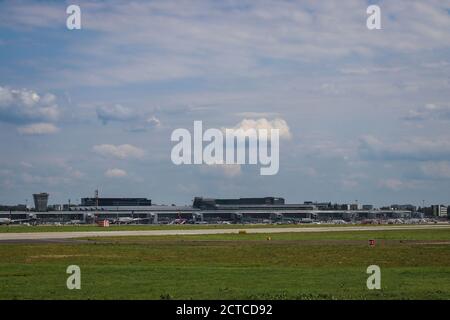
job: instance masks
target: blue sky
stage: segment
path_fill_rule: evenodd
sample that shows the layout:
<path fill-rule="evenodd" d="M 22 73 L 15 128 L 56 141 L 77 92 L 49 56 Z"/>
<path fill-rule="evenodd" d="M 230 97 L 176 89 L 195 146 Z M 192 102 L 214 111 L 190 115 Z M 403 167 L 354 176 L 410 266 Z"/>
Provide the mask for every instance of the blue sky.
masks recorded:
<path fill-rule="evenodd" d="M 376 1 L 381 8 L 382 30 L 366 29 L 366 9 L 370 1 L 77 1 L 82 13 L 82 30 L 66 29 L 66 7 L 75 2 L 35 1 L 0 1 L 0 167 L 0 204 L 24 203 L 35 192 L 48 191 L 51 203 L 75 202 L 99 189 L 102 196 L 145 196 L 157 203 L 189 204 L 194 196 L 235 197 L 276 195 L 285 197 L 290 203 L 309 200 L 382 204 L 399 203 L 450 203 L 450 1 Z M 280 172 L 274 176 L 259 176 L 259 166 L 174 166 L 170 159 L 170 133 L 177 128 L 192 129 L 194 120 L 202 120 L 206 128 L 236 127 L 246 119 L 284 120 L 290 134 L 280 140 Z"/>

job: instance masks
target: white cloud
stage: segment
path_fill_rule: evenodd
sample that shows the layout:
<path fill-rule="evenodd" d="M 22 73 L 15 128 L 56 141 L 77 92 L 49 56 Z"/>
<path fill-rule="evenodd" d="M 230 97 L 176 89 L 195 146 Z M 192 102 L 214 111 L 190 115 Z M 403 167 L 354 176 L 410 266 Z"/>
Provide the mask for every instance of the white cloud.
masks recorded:
<path fill-rule="evenodd" d="M 252 119 L 245 119 L 231 129 L 237 130 L 241 129 L 244 130 L 253 129 L 257 130 L 264 129 L 268 130 L 270 137 L 270 130 L 274 129 L 278 129 L 280 138 L 289 139 L 292 137 L 289 126 L 285 120 L 278 118 L 272 120 L 268 120 L 264 118 L 261 118 L 256 120 Z"/>
<path fill-rule="evenodd" d="M 157 118 L 154 116 L 152 116 L 150 117 L 145 121 L 151 126 L 154 127 L 159 127 L 161 125 L 161 121 Z"/>
<path fill-rule="evenodd" d="M 44 135 L 57 133 L 59 130 L 56 126 L 50 123 L 36 123 L 34 124 L 33 124 L 22 126 L 17 129 L 20 134 L 27 135 Z"/>
<path fill-rule="evenodd" d="M 396 73 L 401 71 L 405 68 L 403 67 L 360 67 L 356 68 L 344 68 L 340 69 L 340 72 L 344 74 L 353 75 L 359 75 L 366 76 L 370 74 L 377 73 L 381 73 L 385 74 L 391 72 Z"/>
<path fill-rule="evenodd" d="M 127 107 L 118 104 L 110 106 L 102 106 L 97 108 L 96 112 L 99 119 L 105 124 L 109 121 L 128 121 L 137 119 L 137 114 L 131 109 Z"/>
<path fill-rule="evenodd" d="M 390 143 L 386 143 L 371 135 L 367 135 L 360 138 L 359 152 L 362 157 L 368 160 L 398 160 L 415 161 L 438 160 L 447 160 L 450 156 L 450 141 L 445 138 L 439 138 L 429 139 L 422 137 L 413 137 L 395 142 Z"/>
<path fill-rule="evenodd" d="M 202 172 L 207 174 L 211 173 L 214 174 L 219 173 L 225 176 L 230 178 L 235 177 L 241 175 L 241 165 L 235 164 L 220 164 L 208 165 L 206 164 L 201 166 L 201 168 Z"/>
<path fill-rule="evenodd" d="M 66 16 L 61 14 L 61 10 L 65 11 L 65 7 L 63 7 L 49 3 L 39 2 L 34 3 L 30 1 L 26 5 L 8 6 L 0 7 L 1 16 L 0 17 L 0 25 L 11 27 L 12 26 L 19 28 L 52 27 L 64 24 Z"/>
<path fill-rule="evenodd" d="M 232 177 L 237 176 L 241 174 L 241 166 L 239 165 L 219 165 L 223 171 L 226 176 Z"/>
<path fill-rule="evenodd" d="M 450 105 L 446 105 L 426 104 L 424 107 L 416 109 L 409 110 L 408 115 L 404 117 L 405 120 L 414 121 L 437 120 L 450 120 Z"/>
<path fill-rule="evenodd" d="M 1 169 L 0 172 L 0 176 L 8 176 L 13 175 L 13 171 L 6 169 Z"/>
<path fill-rule="evenodd" d="M 275 112 L 239 112 L 235 114 L 237 115 L 236 116 L 243 118 L 262 118 L 275 117 L 279 116 L 279 114 Z"/>
<path fill-rule="evenodd" d="M 363 1 L 350 1 L 337 4 L 314 1 L 297 2 L 279 1 L 246 1 L 234 2 L 224 5 L 216 1 L 177 1 L 176 5 L 161 1 L 152 2 L 85 3 L 84 25 L 92 32 L 102 36 L 76 48 L 81 60 L 75 60 L 59 70 L 59 77 L 89 85 L 104 85 L 185 78 L 206 75 L 244 75 L 255 78 L 266 72 L 274 72 L 277 65 L 271 66 L 260 62 L 270 60 L 302 62 L 319 62 L 348 57 L 371 57 L 381 51 L 408 53 L 431 49 L 448 48 L 450 43 L 448 9 L 444 1 L 417 2 L 399 1 L 383 3 L 383 29 L 390 32 L 368 32 L 365 22 L 367 4 Z M 57 27 L 61 24 L 55 20 L 55 13 L 61 11 L 61 5 L 9 3 L 0 7 L 0 22 L 11 28 L 36 27 Z M 132 56 L 122 50 L 123 46 L 140 47 Z M 103 63 L 96 65 L 100 58 Z M 108 56 L 100 54 L 108 51 Z"/>
<path fill-rule="evenodd" d="M 443 179 L 450 178 L 450 162 L 446 161 L 440 161 L 438 162 L 429 162 L 423 163 L 420 167 L 422 172 L 427 176 L 432 178 Z"/>
<path fill-rule="evenodd" d="M 350 189 L 358 187 L 359 185 L 358 181 L 350 179 L 343 179 L 342 181 L 342 185 L 344 188 L 348 188 Z"/>
<path fill-rule="evenodd" d="M 0 120 L 7 122 L 18 123 L 41 121 L 48 122 L 56 121 L 60 115 L 60 110 L 56 102 L 56 97 L 53 95 L 48 93 L 41 96 L 37 92 L 26 89 L 12 89 L 0 86 Z"/>
<path fill-rule="evenodd" d="M 312 165 L 315 169 L 302 174 L 318 175 L 314 185 L 302 183 L 295 174 L 282 176 L 281 192 L 293 196 L 298 189 L 306 196 L 335 194 L 329 181 L 336 181 L 345 177 L 343 158 L 353 160 L 356 150 L 367 159 L 401 159 L 405 162 L 389 162 L 390 168 L 381 167 L 387 163 L 365 163 L 364 171 L 374 180 L 410 170 L 418 173 L 439 174 L 443 169 L 426 166 L 421 169 L 421 163 L 410 164 L 409 160 L 450 159 L 446 142 L 449 133 L 443 121 L 424 125 L 423 130 L 412 131 L 397 119 L 407 106 L 417 112 L 413 117 L 437 115 L 436 111 L 417 107 L 432 101 L 437 107 L 449 100 L 448 55 L 450 44 L 448 1 L 382 1 L 383 30 L 371 32 L 365 28 L 365 8 L 368 4 L 363 1 L 347 1 L 337 4 L 332 1 L 249 1 L 229 2 L 180 0 L 176 3 L 158 0 L 149 2 L 83 3 L 83 26 L 92 34 L 76 42 L 62 42 L 62 49 L 51 56 L 51 65 L 45 52 L 21 50 L 20 42 L 8 41 L 8 51 L 22 53 L 8 56 L 3 62 L 2 79 L 25 86 L 29 83 L 53 92 L 69 92 L 73 99 L 73 113 L 85 112 L 86 119 L 96 119 L 95 106 L 108 105 L 97 109 L 98 122 L 117 122 L 110 128 L 98 128 L 87 123 L 69 128 L 50 150 L 35 144 L 30 151 L 37 156 L 50 151 L 49 157 L 66 149 L 65 144 L 74 145 L 72 159 L 81 162 L 86 173 L 94 170 L 79 141 L 111 133 L 111 140 L 92 141 L 91 146 L 106 142 L 139 144 L 142 134 L 122 132 L 114 127 L 140 131 L 160 126 L 160 117 L 165 126 L 178 126 L 181 122 L 196 119 L 234 126 L 243 119 L 265 119 L 284 118 L 290 125 L 288 136 L 302 137 L 281 150 L 284 165 L 297 168 Z M 25 37 L 30 48 L 46 45 L 45 39 L 34 36 L 43 32 L 42 26 L 64 34 L 64 3 L 0 2 L 0 24 L 18 32 L 18 38 Z M 12 119 L 10 111 L 7 118 L 0 110 L 0 120 L 25 124 L 50 121 L 23 114 Z M 167 157 L 164 140 L 155 134 L 147 136 L 152 139 L 152 157 Z M 4 138 L 3 149 L 11 149 L 9 161 L 20 162 L 19 143 Z M 165 165 L 158 164 L 157 172 L 142 172 L 138 175 L 150 183 L 153 173 L 164 186 Z M 357 150 L 352 138 L 368 132 L 375 134 Z M 190 109 L 184 113 L 168 108 L 180 104 L 204 107 L 202 111 Z M 422 192 L 432 198 L 448 189 L 434 185 Z M 116 145 L 114 150 L 99 150 L 110 158 L 126 158 Z M 354 191 L 376 199 L 377 193 L 371 185 Z M 206 192 L 213 184 L 209 176 L 205 176 L 199 191 Z M 35 95 L 26 93 L 23 100 L 16 98 L 24 106 L 34 102 Z M 306 138 L 313 131 L 321 131 L 326 139 L 318 140 Z M 239 187 L 246 191 L 255 181 L 246 178 Z M 427 136 L 425 143 L 409 137 L 422 134 Z M 161 106 L 161 110 L 146 113 L 151 105 Z M 96 88 L 90 85 L 111 85 L 119 87 Z M 359 179 L 348 178 L 348 186 Z M 223 174 L 222 169 L 214 168 L 218 176 Z M 90 106 L 80 111 L 79 103 Z M 176 179 L 187 180 L 182 172 Z M 140 189 L 142 185 L 134 184 L 129 188 Z M 268 189 L 260 185 L 261 192 Z M 432 147 L 433 140 L 440 141 Z"/>
<path fill-rule="evenodd" d="M 396 179 L 383 179 L 378 182 L 378 186 L 382 188 L 386 188 L 390 190 L 397 191 L 398 191 L 405 187 L 405 183 L 403 181 Z"/>
<path fill-rule="evenodd" d="M 108 169 L 105 173 L 105 176 L 109 178 L 116 178 L 125 177 L 127 176 L 127 172 L 124 170 L 116 168 L 112 169 Z"/>
<path fill-rule="evenodd" d="M 33 184 L 43 186 L 41 185 L 48 186 L 59 186 L 65 184 L 69 184 L 73 182 L 72 178 L 61 175 L 55 176 L 57 175 L 47 176 L 35 175 L 27 173 L 22 173 L 21 177 L 20 177 L 23 182 L 27 184 Z"/>
<path fill-rule="evenodd" d="M 110 144 L 104 144 L 100 145 L 96 145 L 93 147 L 93 151 L 98 154 L 107 157 L 111 156 L 120 159 L 136 158 L 139 159 L 143 158 L 145 154 L 144 150 L 135 146 L 128 144 L 118 145 L 118 146 Z"/>
<path fill-rule="evenodd" d="M 314 167 L 302 167 L 297 170 L 302 174 L 308 177 L 313 177 L 313 178 L 317 177 L 319 173 L 317 171 Z"/>
<path fill-rule="evenodd" d="M 119 104 L 97 107 L 96 111 L 98 119 L 102 121 L 105 125 L 109 122 L 118 122 L 125 123 L 127 126 L 126 130 L 132 132 L 143 132 L 151 128 L 159 128 L 161 125 L 161 121 L 156 116 L 147 114 L 146 112 L 139 112 L 131 108 L 123 106 Z"/>
<path fill-rule="evenodd" d="M 22 167 L 27 168 L 33 168 L 33 165 L 30 163 L 25 161 L 21 161 L 20 164 Z"/>
<path fill-rule="evenodd" d="M 440 61 L 438 62 L 431 62 L 422 64 L 422 66 L 426 68 L 430 68 L 433 69 L 438 68 L 440 69 L 445 68 L 450 66 L 450 62 L 444 61 Z"/>

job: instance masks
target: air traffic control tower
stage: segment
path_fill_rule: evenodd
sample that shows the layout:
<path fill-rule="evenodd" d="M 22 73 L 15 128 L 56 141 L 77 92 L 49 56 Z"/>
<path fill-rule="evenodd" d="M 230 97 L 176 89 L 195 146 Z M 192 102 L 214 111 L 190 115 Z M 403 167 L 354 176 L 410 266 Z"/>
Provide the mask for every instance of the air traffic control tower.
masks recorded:
<path fill-rule="evenodd" d="M 38 212 L 46 212 L 47 210 L 48 200 L 49 194 L 47 193 L 40 193 L 38 194 L 33 194 L 33 197 L 35 206 L 35 210 Z"/>

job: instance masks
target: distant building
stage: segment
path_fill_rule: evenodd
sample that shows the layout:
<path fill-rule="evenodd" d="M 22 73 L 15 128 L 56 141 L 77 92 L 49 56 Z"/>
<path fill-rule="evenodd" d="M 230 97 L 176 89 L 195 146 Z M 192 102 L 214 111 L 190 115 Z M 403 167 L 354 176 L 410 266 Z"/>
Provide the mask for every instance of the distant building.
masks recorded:
<path fill-rule="evenodd" d="M 9 206 L 5 205 L 0 205 L 0 211 L 27 211 L 28 209 L 26 205 L 24 204 L 18 204 L 16 205 Z"/>
<path fill-rule="evenodd" d="M 373 205 L 362 205 L 362 209 L 365 210 L 373 210 Z"/>
<path fill-rule="evenodd" d="M 48 210 L 48 202 L 49 194 L 47 193 L 40 193 L 38 194 L 33 194 L 33 196 L 35 207 L 35 211 L 42 212 L 44 212 Z"/>
<path fill-rule="evenodd" d="M 73 208 L 78 206 L 74 204 L 73 204 L 63 204 L 63 210 L 66 211 L 70 211 L 72 207 Z"/>
<path fill-rule="evenodd" d="M 285 203 L 284 198 L 273 197 L 253 198 L 224 199 L 207 198 L 199 197 L 194 197 L 193 208 L 215 208 L 218 206 L 222 206 L 227 205 L 232 206 L 232 205 L 236 206 L 251 205 L 284 205 Z"/>
<path fill-rule="evenodd" d="M 316 207 L 318 211 L 319 210 L 332 210 L 333 208 L 331 202 L 319 202 L 305 201 L 304 204 L 307 205 L 312 205 Z"/>
<path fill-rule="evenodd" d="M 354 210 L 352 211 L 357 210 L 358 210 L 359 207 L 358 204 L 350 204 L 350 210 Z"/>
<path fill-rule="evenodd" d="M 48 206 L 48 210 L 51 211 L 62 211 L 63 209 L 63 205 L 59 204 L 55 204 Z"/>
<path fill-rule="evenodd" d="M 413 205 L 409 204 L 400 205 L 396 204 L 392 204 L 394 205 L 391 205 L 392 210 L 403 210 L 414 212 L 417 210 L 417 207 Z"/>
<path fill-rule="evenodd" d="M 125 206 L 151 206 L 151 200 L 146 198 L 81 198 L 81 206 L 97 206 L 101 207 L 112 206 L 118 207 Z"/>
<path fill-rule="evenodd" d="M 443 205 L 432 205 L 431 208 L 432 215 L 438 217 L 447 217 L 448 211 L 447 212 L 447 207 Z"/>

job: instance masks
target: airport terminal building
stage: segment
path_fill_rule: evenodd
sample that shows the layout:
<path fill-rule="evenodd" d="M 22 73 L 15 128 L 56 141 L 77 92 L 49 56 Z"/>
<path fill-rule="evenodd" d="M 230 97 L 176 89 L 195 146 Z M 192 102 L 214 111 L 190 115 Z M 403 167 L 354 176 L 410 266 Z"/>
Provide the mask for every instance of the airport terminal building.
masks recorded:
<path fill-rule="evenodd" d="M 284 199 L 280 197 L 247 198 L 225 199 L 195 197 L 191 206 L 182 206 L 152 205 L 150 199 L 144 198 L 96 198 L 81 198 L 81 204 L 65 207 L 65 210 L 48 211 L 38 210 L 32 214 L 39 223 L 50 223 L 54 222 L 67 223 L 93 223 L 100 220 L 108 220 L 114 223 L 162 224 L 173 223 L 241 223 L 309 223 L 317 221 L 340 221 L 344 222 L 355 221 L 397 219 L 423 218 L 423 214 L 412 210 L 376 209 L 367 206 L 360 208 L 356 205 L 339 205 L 328 203 L 305 202 L 301 204 L 286 204 Z M 25 219 L 31 215 L 31 212 L 0 212 L 0 217 L 6 217 L 20 219 Z"/>
<path fill-rule="evenodd" d="M 108 206 L 112 207 L 117 206 L 115 207 L 132 206 L 151 206 L 151 200 L 146 198 L 102 198 L 97 197 L 93 198 L 81 198 L 81 206 L 97 206 L 104 207 Z"/>

